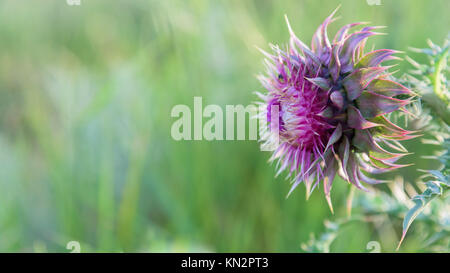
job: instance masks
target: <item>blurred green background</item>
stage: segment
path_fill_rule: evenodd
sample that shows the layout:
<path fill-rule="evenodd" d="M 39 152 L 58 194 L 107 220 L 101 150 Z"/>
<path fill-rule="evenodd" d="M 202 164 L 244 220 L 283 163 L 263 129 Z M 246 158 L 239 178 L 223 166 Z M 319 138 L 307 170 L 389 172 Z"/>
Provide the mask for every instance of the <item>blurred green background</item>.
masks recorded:
<path fill-rule="evenodd" d="M 68 5 L 64 0 L 31 1 L 1 0 L 0 9 L 0 252 L 69 252 L 65 245 L 70 241 L 80 241 L 82 251 L 137 252 L 208 251 L 221 252 L 270 251 L 299 252 L 312 233 L 319 234 L 324 230 L 323 222 L 345 214 L 345 203 L 348 187 L 344 181 L 336 181 L 332 193 L 336 216 L 331 215 L 322 192 L 318 189 L 307 202 L 304 187 L 300 186 L 289 198 L 285 198 L 290 186 L 283 175 L 274 179 L 275 166 L 267 164 L 270 153 L 260 151 L 257 141 L 174 141 L 170 135 L 171 124 L 177 119 L 169 117 L 172 107 L 178 104 L 193 105 L 193 96 L 202 96 L 204 105 L 249 104 L 256 100 L 253 90 L 263 90 L 254 75 L 263 71 L 262 56 L 254 46 L 268 50 L 268 43 L 285 44 L 289 38 L 283 15 L 287 14 L 297 35 L 308 44 L 316 27 L 340 4 L 339 20 L 328 28 L 332 34 L 345 23 L 364 21 L 386 26 L 388 35 L 372 38 L 375 46 L 407 51 L 408 46 L 425 47 L 427 37 L 440 44 L 446 36 L 450 24 L 448 0 L 381 0 L 382 5 L 369 5 L 366 0 L 340 1 L 295 0 L 289 1 L 247 0 L 168 0 L 132 1 L 82 0 L 79 6 Z M 342 230 L 330 250 L 342 252 L 366 252 L 366 243 L 377 238 L 376 231 L 364 223 L 354 223 Z M 393 251 L 399 238 L 401 228 L 396 228 L 392 238 L 382 245 L 383 250 Z M 406 243 L 404 251 L 419 251 L 414 243 Z M 402 71 L 408 67 L 404 62 L 397 67 Z"/>

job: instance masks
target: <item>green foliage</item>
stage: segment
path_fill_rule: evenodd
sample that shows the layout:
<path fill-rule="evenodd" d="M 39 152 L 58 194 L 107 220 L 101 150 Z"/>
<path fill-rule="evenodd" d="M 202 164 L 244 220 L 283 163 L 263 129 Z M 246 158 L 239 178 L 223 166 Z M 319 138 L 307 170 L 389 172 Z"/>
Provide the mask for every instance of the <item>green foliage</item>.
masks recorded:
<path fill-rule="evenodd" d="M 425 108 L 429 108 L 438 118 L 438 120 L 434 120 L 432 125 L 428 125 L 423 128 L 435 130 L 437 142 L 441 147 L 442 153 L 436 156 L 427 157 L 440 161 L 442 165 L 440 169 L 426 171 L 427 175 L 423 180 L 426 186 L 425 190 L 411 199 L 415 203 L 406 214 L 404 218 L 402 236 L 398 248 L 399 248 L 410 226 L 417 217 L 426 207 L 431 201 L 438 197 L 445 197 L 450 185 L 450 126 L 450 93 L 448 89 L 448 85 L 447 76 L 449 72 L 448 59 L 448 55 L 450 47 L 450 41 L 446 40 L 442 48 L 429 41 L 430 49 L 414 49 L 414 51 L 425 54 L 429 57 L 430 63 L 429 65 L 420 64 L 409 58 L 410 62 L 417 70 L 411 72 L 421 79 L 417 80 L 411 76 L 406 77 L 413 85 L 414 88 L 423 99 Z M 443 205 L 442 210 L 447 209 Z"/>
<path fill-rule="evenodd" d="M 358 193 L 356 198 L 352 203 L 353 209 L 360 209 L 350 218 L 338 218 L 332 223 L 327 223 L 325 231 L 316 238 L 312 236 L 309 242 L 303 245 L 304 250 L 310 252 L 330 252 L 331 244 L 336 241 L 344 223 L 348 223 L 352 219 L 359 219 L 359 221 L 369 223 L 379 230 L 391 225 L 395 226 L 401 222 L 402 233 L 397 248 L 399 249 L 413 222 L 417 222 L 421 235 L 419 244 L 422 251 L 429 251 L 448 252 L 450 248 L 450 220 L 448 215 L 450 178 L 450 129 L 449 125 L 450 103 L 447 76 L 449 71 L 448 60 L 449 43 L 447 39 L 442 48 L 428 41 L 430 49 L 414 49 L 414 51 L 428 56 L 430 65 L 420 64 L 408 57 L 409 62 L 417 69 L 403 78 L 403 84 L 411 88 L 418 94 L 419 98 L 404 116 L 405 125 L 409 125 L 413 129 L 426 133 L 428 137 L 433 136 L 432 140 L 423 139 L 424 143 L 433 145 L 438 148 L 439 154 L 424 156 L 427 160 L 434 160 L 442 165 L 436 170 L 427 170 L 418 183 L 425 186 L 421 194 L 417 194 L 411 184 L 403 182 L 403 178 L 399 177 L 396 182 L 389 184 L 389 191 L 377 190 L 372 194 L 364 194 Z M 384 233 L 379 235 L 379 241 L 388 236 Z M 417 151 L 416 147 L 410 150 Z"/>
<path fill-rule="evenodd" d="M 269 251 L 298 252 L 311 232 L 321 233 L 324 218 L 332 217 L 321 192 L 314 193 L 306 202 L 304 188 L 285 199 L 289 186 L 282 177 L 276 179 L 257 143 L 249 141 L 224 142 L 204 141 L 177 142 L 170 138 L 170 128 L 175 119 L 170 117 L 171 108 L 179 103 L 192 106 L 193 96 L 202 96 L 204 104 L 249 104 L 256 99 L 251 91 L 262 89 L 253 75 L 262 69 L 261 56 L 254 46 L 266 49 L 269 42 L 284 43 L 288 35 L 283 17 L 286 12 L 299 37 L 309 39 L 316 27 L 342 1 L 341 20 L 330 26 L 330 33 L 335 32 L 339 25 L 357 21 L 367 21 L 386 26 L 389 34 L 375 39 L 376 48 L 392 48 L 405 51 L 407 45 L 422 45 L 425 36 L 437 40 L 446 35 L 448 23 L 448 0 L 434 0 L 432 6 L 428 1 L 414 0 L 383 1 L 381 6 L 369 6 L 366 1 L 304 0 L 269 1 L 265 0 L 231 0 L 227 1 L 195 0 L 155 0 L 81 1 L 81 6 L 68 6 L 65 1 L 52 0 L 29 3 L 25 1 L 3 0 L 0 5 L 0 236 L 0 252 L 69 252 L 65 245 L 70 241 L 80 241 L 81 252 L 162 251 L 264 252 Z M 361 252 L 379 227 L 358 222 L 342 228 L 329 248 L 329 252 Z M 336 218 L 345 216 L 345 181 L 334 182 L 333 197 Z M 413 252 L 422 251 L 422 246 L 413 243 L 420 239 L 420 232 L 414 231 L 424 223 L 418 216 L 401 251 Z M 383 230 L 383 249 L 397 244 L 398 238 Z M 362 209 L 355 199 L 354 214 Z M 418 144 L 414 151 L 426 150 Z M 410 175 L 411 167 L 403 174 Z M 413 156 L 416 163 L 421 159 Z"/>
<path fill-rule="evenodd" d="M 314 253 L 329 253 L 331 244 L 333 243 L 338 235 L 339 229 L 342 223 L 340 222 L 335 222 L 325 221 L 325 231 L 316 239 L 314 234 L 310 234 L 310 240 L 306 243 L 302 244 L 302 248 L 305 252 Z"/>
<path fill-rule="evenodd" d="M 401 241 L 400 239 L 399 248 L 405 236 L 409 228 L 412 223 L 416 218 L 434 198 L 442 196 L 445 194 L 450 186 L 450 177 L 445 175 L 438 171 L 434 170 L 428 172 L 436 179 L 425 182 L 426 186 L 425 191 L 421 194 L 417 195 L 412 198 L 414 205 L 406 214 L 403 223 L 403 231 Z"/>

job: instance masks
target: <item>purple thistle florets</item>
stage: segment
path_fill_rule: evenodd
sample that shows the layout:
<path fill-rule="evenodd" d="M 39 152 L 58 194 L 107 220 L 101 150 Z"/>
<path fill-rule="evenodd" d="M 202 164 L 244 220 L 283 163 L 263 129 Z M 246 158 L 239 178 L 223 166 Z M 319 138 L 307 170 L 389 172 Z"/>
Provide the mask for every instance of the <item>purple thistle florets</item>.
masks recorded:
<path fill-rule="evenodd" d="M 385 115 L 399 109 L 405 111 L 404 106 L 410 103 L 414 94 L 396 81 L 387 71 L 388 67 L 381 66 L 382 62 L 398 58 L 392 56 L 398 51 L 383 49 L 364 53 L 365 40 L 371 36 L 381 34 L 372 31 L 381 27 L 364 27 L 360 30 L 350 34 L 349 29 L 365 23 L 347 24 L 339 30 L 331 42 L 327 36 L 327 26 L 333 19 L 334 11 L 318 28 L 312 39 L 311 49 L 297 38 L 286 19 L 290 35 L 290 42 L 285 51 L 271 44 L 273 55 L 261 50 L 266 57 L 267 75 L 260 75 L 259 79 L 268 92 L 265 94 L 257 93 L 266 109 L 259 117 L 267 120 L 267 126 L 261 128 L 261 137 L 265 144 L 275 148 L 271 160 L 278 160 L 278 174 L 285 170 L 293 180 L 290 194 L 302 181 L 307 186 L 307 197 L 322 180 L 325 195 L 331 208 L 330 191 L 336 173 L 359 189 L 367 190 L 362 183 L 373 184 L 384 182 L 367 176 L 367 174 L 383 173 L 406 165 L 394 164 L 398 159 L 407 154 L 406 150 L 398 141 L 412 138 L 414 132 L 405 130 L 395 125 Z M 388 152 L 388 148 L 397 152 Z"/>

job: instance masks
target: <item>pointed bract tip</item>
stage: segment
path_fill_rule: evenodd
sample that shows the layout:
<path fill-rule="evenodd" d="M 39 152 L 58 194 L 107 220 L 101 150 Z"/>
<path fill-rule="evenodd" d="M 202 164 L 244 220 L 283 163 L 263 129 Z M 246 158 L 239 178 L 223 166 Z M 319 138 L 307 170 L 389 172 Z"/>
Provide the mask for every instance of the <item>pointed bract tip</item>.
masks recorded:
<path fill-rule="evenodd" d="M 326 199 L 329 207 L 332 214 L 334 214 L 334 211 L 331 199 L 331 197 L 328 193 L 328 195 L 326 195 Z"/>
<path fill-rule="evenodd" d="M 290 34 L 290 35 L 295 36 L 295 33 L 294 33 L 289 21 L 287 14 L 284 15 L 284 16 L 288 29 L 288 30 Z"/>
<path fill-rule="evenodd" d="M 362 24 L 370 24 L 366 22 L 345 25 L 337 33 L 331 44 L 327 35 L 327 25 L 336 19 L 335 15 L 342 5 L 338 5 L 319 27 L 314 36 L 310 48 L 296 36 L 289 21 L 287 14 L 284 15 L 290 36 L 289 43 L 286 47 L 270 46 L 271 51 L 268 53 L 256 46 L 266 57 L 267 77 L 262 78 L 263 85 L 269 91 L 267 95 L 258 95 L 269 107 L 276 103 L 283 107 L 288 114 L 281 117 L 283 133 L 276 135 L 267 133 L 267 142 L 271 141 L 274 136 L 281 137 L 282 144 L 278 143 L 278 149 L 274 152 L 271 160 L 278 159 L 276 176 L 289 169 L 289 177 L 295 170 L 295 178 L 286 199 L 300 183 L 304 182 L 306 187 L 306 199 L 309 199 L 316 186 L 324 185 L 326 199 L 331 212 L 334 213 L 330 195 L 331 187 L 327 180 L 329 166 L 336 163 L 332 157 L 331 152 L 336 156 L 338 172 L 354 189 L 358 188 L 369 192 L 361 183 L 372 185 L 376 180 L 357 174 L 359 167 L 369 173 L 380 173 L 411 165 L 395 165 L 395 160 L 400 157 L 390 153 L 383 155 L 383 150 L 372 154 L 370 162 L 359 161 L 355 154 L 360 151 L 353 148 L 360 146 L 377 152 L 377 147 L 364 145 L 355 141 L 355 136 L 346 136 L 347 128 L 357 131 L 363 131 L 376 126 L 385 126 L 378 131 L 377 141 L 384 141 L 386 145 L 398 151 L 406 151 L 397 141 L 412 138 L 411 133 L 385 120 L 384 115 L 399 110 L 408 113 L 404 106 L 412 102 L 411 98 L 406 99 L 395 97 L 400 94 L 412 95 L 411 91 L 390 77 L 394 72 L 387 71 L 397 65 L 381 66 L 382 61 L 400 59 L 392 54 L 404 54 L 404 52 L 386 49 L 365 53 L 365 42 L 370 36 L 387 34 L 377 32 L 382 26 L 364 26 L 358 31 L 349 33 L 350 28 Z M 361 114 L 351 114 L 346 106 L 354 102 Z M 380 122 L 374 119 L 380 116 Z M 339 84 L 341 78 L 343 87 Z"/>
<path fill-rule="evenodd" d="M 343 5 L 339 4 L 337 7 L 337 8 L 327 17 L 331 19 L 341 7 Z"/>
<path fill-rule="evenodd" d="M 406 232 L 404 232 L 403 231 L 402 236 L 400 240 L 396 249 L 396 251 L 400 251 L 399 250 L 406 235 Z"/>

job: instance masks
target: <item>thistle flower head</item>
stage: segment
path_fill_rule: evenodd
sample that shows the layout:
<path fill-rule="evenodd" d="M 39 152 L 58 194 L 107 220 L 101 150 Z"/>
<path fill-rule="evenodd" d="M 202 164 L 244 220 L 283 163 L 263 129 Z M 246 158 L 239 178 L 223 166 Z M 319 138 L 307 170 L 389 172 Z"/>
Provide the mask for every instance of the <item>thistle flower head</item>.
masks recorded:
<path fill-rule="evenodd" d="M 350 30 L 365 23 L 348 24 L 341 28 L 332 41 L 327 36 L 327 26 L 333 21 L 334 11 L 319 27 L 312 38 L 311 49 L 297 37 L 286 19 L 290 35 L 290 43 L 285 50 L 271 44 L 272 54 L 262 51 L 266 58 L 267 73 L 258 77 L 267 92 L 263 94 L 257 93 L 262 100 L 266 110 L 260 117 L 267 120 L 267 127 L 261 128 L 261 136 L 266 145 L 273 145 L 274 153 L 270 160 L 278 160 L 278 174 L 287 169 L 288 177 L 294 178 L 290 193 L 302 182 L 306 184 L 308 196 L 316 186 L 321 183 L 331 208 L 330 192 L 336 173 L 360 189 L 367 190 L 362 183 L 373 184 L 384 182 L 369 177 L 368 174 L 382 173 L 404 166 L 394 163 L 408 152 L 398 141 L 412 138 L 412 132 L 403 129 L 392 123 L 386 115 L 397 110 L 404 110 L 404 106 L 410 103 L 410 98 L 413 94 L 409 89 L 396 82 L 388 71 L 389 66 L 380 66 L 384 61 L 396 59 L 394 50 L 382 49 L 364 53 L 365 42 L 369 37 L 381 34 L 373 31 L 381 27 L 365 27 L 351 34 Z"/>

